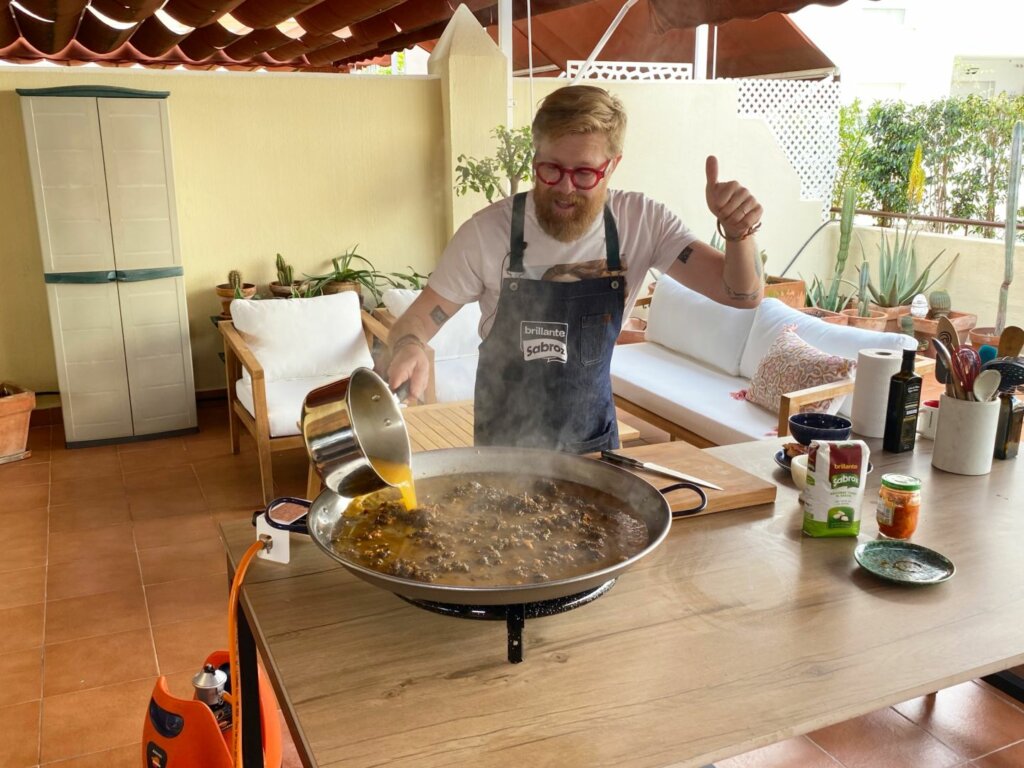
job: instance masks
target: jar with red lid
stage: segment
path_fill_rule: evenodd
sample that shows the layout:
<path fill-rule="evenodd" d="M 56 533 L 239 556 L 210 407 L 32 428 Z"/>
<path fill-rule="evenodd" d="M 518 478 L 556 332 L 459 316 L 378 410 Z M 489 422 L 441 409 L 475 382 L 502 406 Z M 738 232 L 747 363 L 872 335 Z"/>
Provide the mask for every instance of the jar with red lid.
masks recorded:
<path fill-rule="evenodd" d="M 904 540 L 910 538 L 916 529 L 920 511 L 920 499 L 921 481 L 913 476 L 891 473 L 882 476 L 877 507 L 877 520 L 880 534 L 887 538 Z"/>

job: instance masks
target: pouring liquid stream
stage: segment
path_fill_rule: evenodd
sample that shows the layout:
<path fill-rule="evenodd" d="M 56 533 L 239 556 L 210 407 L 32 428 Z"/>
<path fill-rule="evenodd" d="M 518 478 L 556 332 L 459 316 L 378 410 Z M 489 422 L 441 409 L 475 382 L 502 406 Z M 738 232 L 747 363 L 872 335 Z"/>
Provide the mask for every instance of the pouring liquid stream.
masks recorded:
<path fill-rule="evenodd" d="M 382 479 L 399 490 L 404 505 L 407 511 L 418 507 L 414 481 L 410 465 L 403 463 L 392 462 L 378 459 L 371 459 L 374 468 Z"/>

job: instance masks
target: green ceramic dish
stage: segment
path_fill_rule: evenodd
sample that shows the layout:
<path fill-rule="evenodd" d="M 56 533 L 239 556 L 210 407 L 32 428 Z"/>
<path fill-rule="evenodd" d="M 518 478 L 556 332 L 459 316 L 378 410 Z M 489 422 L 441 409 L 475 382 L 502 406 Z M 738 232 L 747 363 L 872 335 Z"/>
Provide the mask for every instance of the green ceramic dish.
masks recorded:
<path fill-rule="evenodd" d="M 926 547 L 904 541 L 879 539 L 858 545 L 855 551 L 855 558 L 859 565 L 874 574 L 884 579 L 902 584 L 923 585 L 939 583 L 947 580 L 955 574 L 955 566 L 949 559 L 937 552 Z"/>

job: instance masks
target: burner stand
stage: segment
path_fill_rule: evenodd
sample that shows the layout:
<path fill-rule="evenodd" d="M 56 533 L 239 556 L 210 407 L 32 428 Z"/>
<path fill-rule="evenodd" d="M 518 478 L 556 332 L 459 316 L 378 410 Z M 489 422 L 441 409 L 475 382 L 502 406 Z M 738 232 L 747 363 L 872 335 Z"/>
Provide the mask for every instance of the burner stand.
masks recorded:
<path fill-rule="evenodd" d="M 539 618 L 565 612 L 584 605 L 605 594 L 616 583 L 614 578 L 595 588 L 569 596 L 547 600 L 523 603 L 502 605 L 473 605 L 446 603 L 410 598 L 398 595 L 403 600 L 415 606 L 435 613 L 460 618 L 480 620 L 506 620 L 508 635 L 508 662 L 519 663 L 523 661 L 523 631 L 526 618 Z"/>

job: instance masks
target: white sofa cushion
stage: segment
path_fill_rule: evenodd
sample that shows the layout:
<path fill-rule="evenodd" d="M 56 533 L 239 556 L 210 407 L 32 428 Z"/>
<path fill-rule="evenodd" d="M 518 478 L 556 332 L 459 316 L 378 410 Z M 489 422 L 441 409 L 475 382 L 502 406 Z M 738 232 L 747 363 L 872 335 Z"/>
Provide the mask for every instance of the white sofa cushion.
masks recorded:
<path fill-rule="evenodd" d="M 798 335 L 810 345 L 826 353 L 856 361 L 860 349 L 875 348 L 899 350 L 916 345 L 914 340 L 902 334 L 871 331 L 828 323 L 792 308 L 773 298 L 765 298 L 758 307 L 740 363 L 739 374 L 745 378 L 752 379 L 763 357 L 787 325 L 796 325 Z"/>
<path fill-rule="evenodd" d="M 474 399 L 475 382 L 478 360 L 478 356 L 464 357 L 466 356 L 439 361 L 435 360 L 435 393 L 437 401 L 441 403 L 456 402 Z"/>
<path fill-rule="evenodd" d="M 350 291 L 336 294 L 300 299 L 235 300 L 230 304 L 233 323 L 263 368 L 266 381 L 330 376 L 335 379 L 344 377 L 359 366 L 372 367 L 373 361 L 364 335 L 358 294 Z"/>
<path fill-rule="evenodd" d="M 745 344 L 756 314 L 756 309 L 739 309 L 722 305 L 683 285 L 664 274 L 658 281 L 651 302 L 646 333 L 646 339 L 705 363 L 731 376 L 738 375 Z"/>
<path fill-rule="evenodd" d="M 717 444 L 728 444 L 761 439 L 776 434 L 777 417 L 744 399 L 737 399 L 732 394 L 749 387 L 746 380 L 723 373 L 656 343 L 648 342 L 616 346 L 612 359 L 611 376 L 614 393 Z"/>
<path fill-rule="evenodd" d="M 315 388 L 343 378 L 343 376 L 331 375 L 298 379 L 285 379 L 266 382 L 266 395 L 270 437 L 280 437 L 300 434 L 299 423 L 301 417 L 302 405 L 306 395 Z M 251 378 L 243 378 L 236 381 L 236 393 L 239 400 L 250 414 L 255 418 L 255 411 Z"/>
<path fill-rule="evenodd" d="M 435 362 L 465 357 L 476 357 L 481 340 L 479 334 L 479 326 L 481 318 L 480 306 L 477 301 L 463 306 L 445 324 L 429 342 L 435 353 Z M 419 290 L 401 289 L 389 289 L 384 291 L 382 299 L 389 312 L 396 318 L 400 317 L 420 294 Z"/>

